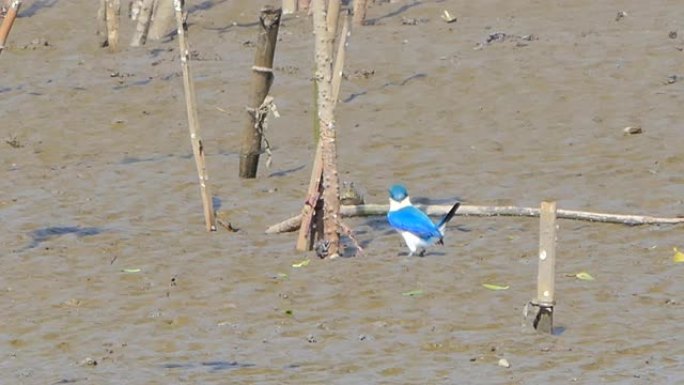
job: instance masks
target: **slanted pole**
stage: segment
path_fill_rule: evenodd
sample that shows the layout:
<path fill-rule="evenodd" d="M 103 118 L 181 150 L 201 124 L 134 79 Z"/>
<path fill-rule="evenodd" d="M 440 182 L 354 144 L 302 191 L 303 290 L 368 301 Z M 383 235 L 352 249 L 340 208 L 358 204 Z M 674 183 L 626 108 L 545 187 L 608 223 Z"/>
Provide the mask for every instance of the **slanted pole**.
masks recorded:
<path fill-rule="evenodd" d="M 10 4 L 9 8 L 0 26 L 0 54 L 5 47 L 6 41 L 14 22 L 17 16 L 18 11 L 21 5 L 21 1 L 17 0 L 13 0 Z"/>
<path fill-rule="evenodd" d="M 183 19 L 183 8 L 181 0 L 175 0 L 174 4 L 176 15 L 182 72 L 183 76 L 186 105 L 191 142 L 200 184 L 200 190 L 203 206 L 206 227 L 207 231 L 216 231 L 215 215 L 212 198 L 208 182 L 208 173 L 205 160 L 205 149 L 200 134 L 200 129 L 194 83 L 190 69 L 190 51 L 184 26 Z"/>
<path fill-rule="evenodd" d="M 540 220 L 540 236 L 537 287 L 537 298 L 531 302 L 533 306 L 538 307 L 538 312 L 534 320 L 533 325 L 536 330 L 552 334 L 553 332 L 553 315 L 555 303 L 555 269 L 557 230 L 556 221 L 556 202 L 550 201 L 545 201 L 541 203 Z"/>

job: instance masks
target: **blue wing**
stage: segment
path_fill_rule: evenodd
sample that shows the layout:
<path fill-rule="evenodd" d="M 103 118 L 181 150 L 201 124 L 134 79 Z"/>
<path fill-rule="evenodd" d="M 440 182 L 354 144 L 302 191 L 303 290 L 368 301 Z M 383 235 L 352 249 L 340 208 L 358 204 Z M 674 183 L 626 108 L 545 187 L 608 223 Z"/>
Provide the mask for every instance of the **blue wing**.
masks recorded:
<path fill-rule="evenodd" d="M 407 206 L 396 211 L 389 212 L 387 216 L 389 222 L 391 226 L 400 231 L 407 231 L 416 235 L 424 239 L 428 239 L 434 237 L 440 237 L 442 236 L 438 229 L 432 221 L 426 214 L 415 207 L 411 206 Z"/>

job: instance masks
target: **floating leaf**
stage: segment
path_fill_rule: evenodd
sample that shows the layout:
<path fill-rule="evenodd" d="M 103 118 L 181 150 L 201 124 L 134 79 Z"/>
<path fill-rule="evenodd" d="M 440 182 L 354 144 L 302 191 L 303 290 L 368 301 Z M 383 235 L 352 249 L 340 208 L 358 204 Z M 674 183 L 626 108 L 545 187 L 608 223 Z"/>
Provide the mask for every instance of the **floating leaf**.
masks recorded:
<path fill-rule="evenodd" d="M 673 249 L 675 253 L 672 258 L 674 263 L 684 263 L 684 253 L 680 251 L 675 247 Z"/>
<path fill-rule="evenodd" d="M 300 262 L 292 264 L 293 269 L 294 268 L 298 268 L 303 267 L 309 265 L 310 261 L 310 259 L 307 259 Z"/>
<path fill-rule="evenodd" d="M 505 290 L 509 289 L 510 286 L 506 285 L 507 286 L 500 286 L 500 285 L 484 283 L 482 286 L 490 290 L 497 291 Z"/>
<path fill-rule="evenodd" d="M 402 293 L 403 296 L 419 296 L 424 294 L 424 292 L 422 290 L 418 289 L 417 290 L 413 290 L 405 292 Z"/>
<path fill-rule="evenodd" d="M 141 269 L 139 268 L 125 268 L 121 270 L 121 271 L 125 273 L 137 273 L 141 272 Z"/>
<path fill-rule="evenodd" d="M 277 277 L 280 278 L 287 278 L 288 276 L 288 274 L 279 272 L 278 274 L 277 272 Z"/>
<path fill-rule="evenodd" d="M 578 279 L 588 281 L 594 280 L 594 277 L 588 273 L 583 271 L 573 275 Z"/>

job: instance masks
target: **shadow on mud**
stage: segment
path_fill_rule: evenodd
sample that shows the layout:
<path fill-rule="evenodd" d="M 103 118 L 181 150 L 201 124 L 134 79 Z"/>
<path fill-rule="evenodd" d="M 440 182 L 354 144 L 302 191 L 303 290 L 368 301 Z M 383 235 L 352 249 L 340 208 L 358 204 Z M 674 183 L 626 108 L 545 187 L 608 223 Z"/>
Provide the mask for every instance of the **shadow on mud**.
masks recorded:
<path fill-rule="evenodd" d="M 53 226 L 35 230 L 30 233 L 31 243 L 24 248 L 24 250 L 34 248 L 40 245 L 41 243 L 54 238 L 65 235 L 73 234 L 80 238 L 83 237 L 97 235 L 105 231 L 104 229 L 97 227 L 64 226 Z"/>

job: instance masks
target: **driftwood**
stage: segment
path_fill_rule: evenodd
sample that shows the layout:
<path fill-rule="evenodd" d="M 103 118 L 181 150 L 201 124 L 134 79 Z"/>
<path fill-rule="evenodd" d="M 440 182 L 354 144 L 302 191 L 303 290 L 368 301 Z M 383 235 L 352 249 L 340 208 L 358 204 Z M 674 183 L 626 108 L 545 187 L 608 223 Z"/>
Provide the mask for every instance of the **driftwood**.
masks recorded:
<path fill-rule="evenodd" d="M 0 27 L 0 54 L 5 46 L 6 41 L 15 20 L 19 9 L 21 5 L 21 1 L 17 0 L 11 2 Z"/>
<path fill-rule="evenodd" d="M 194 84 L 190 70 L 190 52 L 183 20 L 183 9 L 181 0 L 175 0 L 175 7 L 181 63 L 183 75 L 186 105 L 191 142 L 192 147 L 198 173 L 206 227 L 208 231 L 216 231 L 215 216 L 212 199 L 208 183 L 208 174 L 206 166 L 204 149 L 201 137 Z"/>
<path fill-rule="evenodd" d="M 628 215 L 557 209 L 557 218 L 595 222 L 621 224 L 633 226 L 640 225 L 667 224 L 684 224 L 684 218 L 658 217 L 639 215 Z M 459 207 L 456 216 L 477 216 L 481 217 L 500 216 L 529 217 L 539 217 L 540 209 L 536 208 L 509 206 L 480 206 L 467 205 Z M 340 216 L 345 217 L 386 215 L 390 205 L 378 204 L 365 204 L 367 205 L 340 206 Z M 271 234 L 295 231 L 299 229 L 302 215 L 298 215 L 267 228 L 266 233 Z M 426 212 L 429 216 L 436 216 L 445 215 L 452 206 L 446 205 L 424 205 L 416 204 L 415 206 Z"/>
<path fill-rule="evenodd" d="M 260 113 L 260 108 L 269 92 L 274 77 L 272 69 L 282 9 L 275 9 L 266 5 L 261 11 L 259 19 L 260 29 L 257 42 L 254 64 L 252 68 L 251 88 L 247 110 L 247 120 L 243 132 L 239 169 L 239 177 L 244 178 L 256 178 L 259 158 L 262 151 L 263 127 L 266 114 Z"/>

